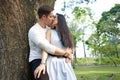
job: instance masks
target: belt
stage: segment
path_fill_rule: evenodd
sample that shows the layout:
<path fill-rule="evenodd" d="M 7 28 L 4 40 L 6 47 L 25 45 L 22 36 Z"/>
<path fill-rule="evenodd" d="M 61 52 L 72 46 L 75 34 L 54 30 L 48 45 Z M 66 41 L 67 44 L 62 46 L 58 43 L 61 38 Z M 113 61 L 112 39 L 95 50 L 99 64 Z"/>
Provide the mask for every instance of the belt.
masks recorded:
<path fill-rule="evenodd" d="M 61 58 L 59 57 L 63 57 L 65 56 L 58 55 L 48 54 L 51 56 Z"/>

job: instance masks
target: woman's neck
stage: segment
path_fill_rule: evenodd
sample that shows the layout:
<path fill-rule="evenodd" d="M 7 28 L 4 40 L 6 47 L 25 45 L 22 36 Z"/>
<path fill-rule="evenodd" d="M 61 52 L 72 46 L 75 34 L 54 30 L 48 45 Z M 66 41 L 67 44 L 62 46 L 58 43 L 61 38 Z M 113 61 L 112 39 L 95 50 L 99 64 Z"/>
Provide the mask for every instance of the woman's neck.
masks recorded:
<path fill-rule="evenodd" d="M 56 24 L 55 26 L 56 30 L 58 30 L 58 26 Z"/>

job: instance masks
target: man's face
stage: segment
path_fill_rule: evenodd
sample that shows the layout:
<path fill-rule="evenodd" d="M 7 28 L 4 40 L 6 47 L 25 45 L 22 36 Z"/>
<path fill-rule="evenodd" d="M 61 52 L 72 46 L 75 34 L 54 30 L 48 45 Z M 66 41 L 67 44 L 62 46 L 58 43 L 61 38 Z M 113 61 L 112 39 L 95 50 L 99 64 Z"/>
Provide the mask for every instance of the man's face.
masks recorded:
<path fill-rule="evenodd" d="M 46 21 L 46 25 L 51 26 L 52 25 L 54 20 L 54 15 L 52 11 L 47 17 L 45 23 Z"/>

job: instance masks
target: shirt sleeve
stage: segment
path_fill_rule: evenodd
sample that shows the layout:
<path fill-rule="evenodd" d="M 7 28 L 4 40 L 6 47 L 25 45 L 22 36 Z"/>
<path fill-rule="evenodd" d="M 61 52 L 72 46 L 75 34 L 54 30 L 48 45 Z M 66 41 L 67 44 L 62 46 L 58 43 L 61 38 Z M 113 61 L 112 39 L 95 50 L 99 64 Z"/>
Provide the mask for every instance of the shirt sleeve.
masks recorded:
<path fill-rule="evenodd" d="M 49 41 L 45 39 L 45 38 L 39 30 L 33 29 L 35 30 L 30 30 L 28 34 L 29 39 L 34 43 L 40 48 L 51 54 L 55 54 L 56 46 L 53 45 L 48 42 Z"/>

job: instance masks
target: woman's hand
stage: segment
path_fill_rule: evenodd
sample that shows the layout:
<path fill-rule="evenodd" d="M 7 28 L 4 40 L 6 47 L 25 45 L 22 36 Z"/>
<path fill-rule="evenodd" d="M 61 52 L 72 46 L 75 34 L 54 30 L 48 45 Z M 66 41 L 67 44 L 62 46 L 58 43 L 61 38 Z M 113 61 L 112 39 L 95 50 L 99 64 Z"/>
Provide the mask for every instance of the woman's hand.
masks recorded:
<path fill-rule="evenodd" d="M 71 61 L 71 59 L 69 58 L 65 58 L 65 62 L 67 63 Z"/>

